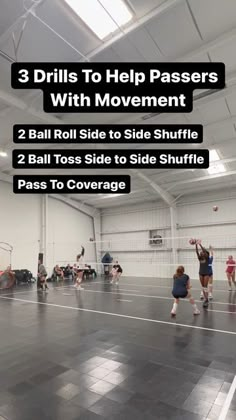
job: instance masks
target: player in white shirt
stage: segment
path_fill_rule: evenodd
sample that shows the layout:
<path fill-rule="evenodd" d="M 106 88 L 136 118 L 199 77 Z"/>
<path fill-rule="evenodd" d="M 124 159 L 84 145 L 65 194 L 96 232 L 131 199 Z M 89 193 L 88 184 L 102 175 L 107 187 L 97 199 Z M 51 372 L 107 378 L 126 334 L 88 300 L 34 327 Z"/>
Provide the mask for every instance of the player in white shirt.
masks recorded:
<path fill-rule="evenodd" d="M 81 286 L 81 284 L 83 280 L 83 276 L 85 268 L 84 260 L 85 250 L 85 249 L 82 245 L 81 249 L 82 247 L 81 253 L 78 255 L 77 256 L 78 267 L 77 268 L 77 273 L 76 282 L 74 286 L 77 290 L 84 290 Z"/>

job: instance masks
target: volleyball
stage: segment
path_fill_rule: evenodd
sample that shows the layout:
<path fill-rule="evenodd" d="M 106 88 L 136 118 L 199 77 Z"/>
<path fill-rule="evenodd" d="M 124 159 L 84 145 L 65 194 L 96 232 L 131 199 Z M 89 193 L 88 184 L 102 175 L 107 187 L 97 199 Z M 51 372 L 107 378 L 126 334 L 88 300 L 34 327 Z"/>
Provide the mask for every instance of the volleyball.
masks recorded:
<path fill-rule="evenodd" d="M 189 244 L 191 245 L 195 245 L 196 243 L 196 239 L 193 239 L 193 238 L 189 240 Z"/>
<path fill-rule="evenodd" d="M 218 206 L 213 206 L 213 211 L 216 211 L 214 212 L 218 211 Z"/>

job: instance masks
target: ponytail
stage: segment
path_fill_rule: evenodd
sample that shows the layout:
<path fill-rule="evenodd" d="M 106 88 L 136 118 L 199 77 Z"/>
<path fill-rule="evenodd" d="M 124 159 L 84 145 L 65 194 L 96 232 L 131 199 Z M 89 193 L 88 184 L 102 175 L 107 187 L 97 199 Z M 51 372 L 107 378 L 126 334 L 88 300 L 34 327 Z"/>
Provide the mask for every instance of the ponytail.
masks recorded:
<path fill-rule="evenodd" d="M 178 266 L 176 272 L 174 276 L 174 278 L 176 278 L 180 277 L 184 274 L 185 270 L 183 266 Z"/>

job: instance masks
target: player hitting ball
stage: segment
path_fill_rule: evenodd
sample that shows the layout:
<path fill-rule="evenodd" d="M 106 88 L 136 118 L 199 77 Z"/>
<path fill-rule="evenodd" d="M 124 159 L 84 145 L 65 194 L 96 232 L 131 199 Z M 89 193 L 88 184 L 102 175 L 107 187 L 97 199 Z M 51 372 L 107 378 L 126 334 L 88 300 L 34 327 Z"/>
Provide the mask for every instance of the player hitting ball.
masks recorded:
<path fill-rule="evenodd" d="M 175 275 L 173 277 L 174 282 L 173 287 L 172 294 L 175 300 L 174 301 L 173 307 L 171 313 L 172 316 L 176 316 L 178 310 L 179 300 L 181 299 L 188 298 L 192 306 L 194 315 L 199 315 L 200 313 L 190 292 L 191 287 L 190 284 L 190 280 L 189 275 L 185 274 L 185 270 L 183 266 L 179 266 L 176 271 Z"/>
<path fill-rule="evenodd" d="M 214 258 L 213 254 L 213 250 L 212 246 L 209 246 L 209 250 L 208 267 L 208 273 L 209 277 L 208 290 L 208 294 L 209 300 L 212 300 L 213 298 L 213 293 L 212 295 L 213 289 L 213 258 Z M 200 299 L 203 300 L 204 298 L 203 290 L 200 295 Z"/>
<path fill-rule="evenodd" d="M 110 283 L 113 284 L 114 282 L 117 286 L 119 283 L 119 282 L 121 275 L 123 271 L 121 267 L 118 262 L 117 260 L 115 263 L 115 264 L 112 269 L 112 279 Z"/>
<path fill-rule="evenodd" d="M 77 269 L 77 273 L 76 282 L 74 286 L 77 290 L 83 290 L 85 289 L 81 287 L 82 279 L 83 281 L 83 276 L 85 268 L 84 260 L 85 248 L 82 246 L 81 254 L 77 255 L 77 261 L 79 264 L 78 268 Z"/>
<path fill-rule="evenodd" d="M 199 276 L 202 288 L 202 290 L 204 297 L 203 307 L 207 309 L 209 302 L 208 290 L 209 276 L 209 257 L 210 255 L 208 251 L 202 246 L 201 241 L 202 240 L 197 240 L 196 243 L 196 251 L 200 266 L 199 267 Z M 198 246 L 199 246 L 201 250 L 200 252 Z"/>

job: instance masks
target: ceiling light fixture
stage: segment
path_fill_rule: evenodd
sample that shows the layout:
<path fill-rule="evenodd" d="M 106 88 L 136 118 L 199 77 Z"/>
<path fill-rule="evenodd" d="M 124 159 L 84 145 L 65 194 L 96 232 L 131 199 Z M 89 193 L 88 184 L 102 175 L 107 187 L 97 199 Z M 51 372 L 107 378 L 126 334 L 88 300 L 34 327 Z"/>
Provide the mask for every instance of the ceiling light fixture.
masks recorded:
<path fill-rule="evenodd" d="M 219 161 L 220 159 L 218 152 L 214 149 L 213 149 L 209 151 L 210 162 L 212 162 Z"/>
<path fill-rule="evenodd" d="M 220 162 L 220 157 L 217 151 L 213 149 L 209 151 L 210 161 L 210 166 L 207 170 L 210 175 L 219 174 L 217 173 L 222 173 L 226 172 L 226 167 L 221 163 Z"/>
<path fill-rule="evenodd" d="M 7 157 L 7 153 L 3 151 L 0 151 L 0 157 Z"/>
<path fill-rule="evenodd" d="M 127 24 L 133 17 L 132 13 L 126 4 L 123 0 L 64 0 L 70 7 L 99 38 L 103 40 L 113 33 L 117 31 L 121 27 Z"/>

